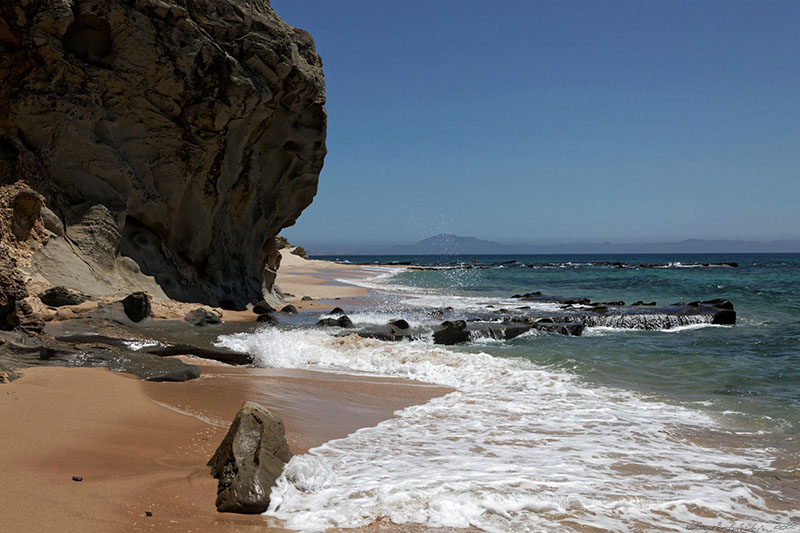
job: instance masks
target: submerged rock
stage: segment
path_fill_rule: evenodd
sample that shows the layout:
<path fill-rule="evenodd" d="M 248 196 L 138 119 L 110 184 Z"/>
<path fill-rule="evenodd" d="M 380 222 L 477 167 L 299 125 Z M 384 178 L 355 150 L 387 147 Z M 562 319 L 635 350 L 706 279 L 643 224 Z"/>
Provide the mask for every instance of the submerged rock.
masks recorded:
<path fill-rule="evenodd" d="M 285 438 L 284 425 L 280 419 L 263 406 L 253 402 L 246 402 L 237 414 L 225 437 L 208 463 L 211 468 L 211 475 L 218 480 L 216 504 L 217 510 L 221 512 L 248 513 L 263 513 L 269 505 L 271 489 L 275 484 L 285 465 L 292 456 Z"/>

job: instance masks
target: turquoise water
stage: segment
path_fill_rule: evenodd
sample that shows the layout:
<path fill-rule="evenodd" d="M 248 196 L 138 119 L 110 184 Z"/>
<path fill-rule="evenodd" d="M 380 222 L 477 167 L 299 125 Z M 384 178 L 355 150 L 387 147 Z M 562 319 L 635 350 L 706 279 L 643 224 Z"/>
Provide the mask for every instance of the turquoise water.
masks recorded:
<path fill-rule="evenodd" d="M 718 298 L 728 298 L 735 306 L 738 315 L 735 327 L 708 327 L 675 331 L 589 330 L 584 337 L 554 335 L 526 336 L 503 343 L 462 347 L 458 350 L 487 352 L 499 357 L 522 357 L 538 365 L 574 373 L 588 382 L 619 387 L 655 395 L 660 398 L 742 418 L 765 429 L 793 436 L 800 432 L 800 254 L 673 255 L 649 254 L 645 255 L 475 256 L 327 256 L 320 259 L 361 263 L 408 261 L 414 264 L 447 266 L 438 270 L 399 270 L 382 284 L 421 289 L 446 297 L 462 297 L 487 303 L 519 293 L 538 291 L 551 295 L 588 297 L 595 301 L 656 301 L 661 304 Z M 657 264 L 668 265 L 656 268 L 621 268 L 597 263 L 622 262 L 628 265 Z M 696 265 L 736 261 L 738 268 Z"/>

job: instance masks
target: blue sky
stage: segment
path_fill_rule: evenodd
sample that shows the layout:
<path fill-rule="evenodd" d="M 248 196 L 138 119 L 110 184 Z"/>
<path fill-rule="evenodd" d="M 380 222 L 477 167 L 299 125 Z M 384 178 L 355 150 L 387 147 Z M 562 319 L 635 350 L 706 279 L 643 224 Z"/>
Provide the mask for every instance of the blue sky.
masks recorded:
<path fill-rule="evenodd" d="M 510 243 L 635 242 L 709 238 L 765 240 L 800 236 L 800 1 L 502 1 L 440 0 L 392 2 L 369 0 L 272 0 L 272 7 L 290 24 L 311 31 L 323 60 L 328 100 L 328 152 L 315 201 L 284 235 L 297 244 L 368 243 L 405 243 L 446 232 Z"/>

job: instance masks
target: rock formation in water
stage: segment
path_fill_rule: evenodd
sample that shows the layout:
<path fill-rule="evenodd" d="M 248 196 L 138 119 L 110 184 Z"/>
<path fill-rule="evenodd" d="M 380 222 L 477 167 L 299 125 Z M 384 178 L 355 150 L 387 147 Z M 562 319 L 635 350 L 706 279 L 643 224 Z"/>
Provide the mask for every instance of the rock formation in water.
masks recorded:
<path fill-rule="evenodd" d="M 325 153 L 326 113 L 321 62 L 309 33 L 286 25 L 264 0 L 12 0 L 0 4 L 0 210 L 0 245 L 28 279 L 46 279 L 46 284 L 70 287 L 92 295 L 122 295 L 143 289 L 155 296 L 236 308 L 271 296 L 279 255 L 274 237 L 293 222 L 314 197 Z M 0 305 L 24 296 L 17 286 L 0 293 Z"/>

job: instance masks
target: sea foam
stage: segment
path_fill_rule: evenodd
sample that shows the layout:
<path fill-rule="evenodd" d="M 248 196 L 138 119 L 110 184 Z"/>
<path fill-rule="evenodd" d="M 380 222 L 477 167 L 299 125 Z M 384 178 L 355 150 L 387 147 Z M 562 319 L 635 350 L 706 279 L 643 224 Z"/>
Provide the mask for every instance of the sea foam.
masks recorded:
<path fill-rule="evenodd" d="M 762 493 L 748 483 L 748 474 L 768 467 L 772 459 L 766 451 L 744 446 L 707 447 L 691 435 L 729 432 L 708 414 L 621 389 L 591 385 L 570 374 L 536 366 L 527 361 L 445 349 L 421 342 L 387 343 L 352 336 L 335 338 L 322 331 L 264 329 L 252 333 L 221 337 L 218 345 L 251 352 L 261 366 L 359 372 L 402 377 L 453 387 L 456 392 L 395 413 L 397 417 L 325 444 L 291 460 L 272 492 L 268 514 L 286 521 L 287 527 L 307 531 L 356 527 L 387 519 L 396 524 L 416 523 L 434 527 L 475 527 L 488 531 L 570 530 L 591 527 L 613 530 L 682 530 L 694 522 L 713 524 L 719 519 L 773 522 L 792 518 L 786 511 L 769 509 Z"/>

